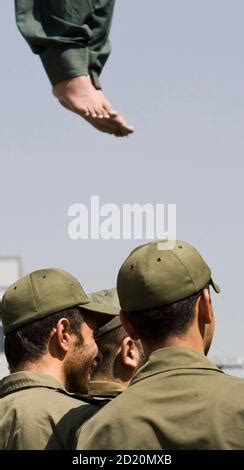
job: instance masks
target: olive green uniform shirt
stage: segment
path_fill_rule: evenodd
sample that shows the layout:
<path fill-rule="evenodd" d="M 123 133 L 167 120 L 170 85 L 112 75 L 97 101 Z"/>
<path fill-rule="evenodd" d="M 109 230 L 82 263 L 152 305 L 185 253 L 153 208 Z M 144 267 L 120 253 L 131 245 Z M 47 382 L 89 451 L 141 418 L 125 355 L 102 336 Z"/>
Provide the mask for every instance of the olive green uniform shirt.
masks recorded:
<path fill-rule="evenodd" d="M 101 408 L 98 406 L 104 404 L 86 396 L 69 394 L 59 382 L 54 378 L 48 375 L 24 371 L 11 374 L 0 381 L 0 449 L 24 450 L 59 449 L 71 449 L 75 447 L 76 443 L 76 439 L 75 434 L 81 423 Z"/>
<path fill-rule="evenodd" d="M 96 88 L 101 88 L 98 78 L 111 51 L 109 36 L 115 0 L 15 0 L 16 16 L 17 25 L 21 33 L 27 41 L 34 53 L 39 54 L 50 80 L 53 85 L 60 81 L 82 75 L 90 75 Z"/>
<path fill-rule="evenodd" d="M 244 449 L 244 380 L 224 374 L 203 355 L 190 349 L 182 348 L 165 348 L 154 351 L 147 362 L 136 374 L 128 388 L 81 428 L 77 449 L 154 449 Z"/>
<path fill-rule="evenodd" d="M 122 393 L 126 388 L 126 387 L 119 383 L 108 381 L 94 381 L 96 380 L 89 382 L 89 395 L 95 397 L 110 398 L 114 398 Z"/>

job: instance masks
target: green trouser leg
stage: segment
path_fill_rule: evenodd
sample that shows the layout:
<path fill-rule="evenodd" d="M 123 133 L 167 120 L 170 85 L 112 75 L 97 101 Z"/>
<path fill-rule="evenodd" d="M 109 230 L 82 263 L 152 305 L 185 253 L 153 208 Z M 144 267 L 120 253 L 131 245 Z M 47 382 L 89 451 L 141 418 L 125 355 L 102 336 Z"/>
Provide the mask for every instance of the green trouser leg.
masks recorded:
<path fill-rule="evenodd" d="M 82 75 L 90 75 L 96 88 L 101 88 L 98 78 L 111 51 L 109 37 L 115 1 L 114 0 L 15 0 L 16 20 L 19 29 L 34 53 L 39 54 L 50 80 L 53 85 L 62 80 Z"/>

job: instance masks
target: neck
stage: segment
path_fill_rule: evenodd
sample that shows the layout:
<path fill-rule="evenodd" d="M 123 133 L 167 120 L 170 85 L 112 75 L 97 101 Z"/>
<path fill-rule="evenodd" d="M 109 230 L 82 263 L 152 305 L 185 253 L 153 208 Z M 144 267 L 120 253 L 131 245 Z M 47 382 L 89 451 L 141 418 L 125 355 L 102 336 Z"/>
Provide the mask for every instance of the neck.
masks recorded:
<path fill-rule="evenodd" d="M 201 335 L 196 335 L 192 332 L 188 330 L 187 334 L 180 336 L 171 336 L 160 342 L 155 343 L 151 343 L 142 341 L 143 345 L 144 352 L 147 359 L 153 351 L 161 348 L 172 347 L 182 347 L 197 351 L 204 354 L 204 348 L 203 341 Z"/>
<path fill-rule="evenodd" d="M 55 359 L 50 360 L 50 358 L 43 356 L 38 362 L 34 362 L 28 361 L 21 364 L 13 370 L 10 372 L 30 371 L 39 374 L 44 374 L 49 375 L 53 377 L 59 381 L 64 387 L 65 385 L 65 378 L 59 361 Z"/>

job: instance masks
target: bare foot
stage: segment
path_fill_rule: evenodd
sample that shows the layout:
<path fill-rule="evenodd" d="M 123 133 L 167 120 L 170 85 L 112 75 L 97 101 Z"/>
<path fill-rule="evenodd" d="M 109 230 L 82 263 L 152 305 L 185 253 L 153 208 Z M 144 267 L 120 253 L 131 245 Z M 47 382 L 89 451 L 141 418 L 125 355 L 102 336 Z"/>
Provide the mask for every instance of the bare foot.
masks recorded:
<path fill-rule="evenodd" d="M 76 113 L 84 118 L 97 129 L 103 132 L 116 135 L 117 136 L 126 136 L 135 131 L 126 121 L 112 106 L 100 90 L 95 89 L 89 77 L 85 76 L 81 76 L 57 83 L 53 88 L 53 93 L 64 107 Z"/>

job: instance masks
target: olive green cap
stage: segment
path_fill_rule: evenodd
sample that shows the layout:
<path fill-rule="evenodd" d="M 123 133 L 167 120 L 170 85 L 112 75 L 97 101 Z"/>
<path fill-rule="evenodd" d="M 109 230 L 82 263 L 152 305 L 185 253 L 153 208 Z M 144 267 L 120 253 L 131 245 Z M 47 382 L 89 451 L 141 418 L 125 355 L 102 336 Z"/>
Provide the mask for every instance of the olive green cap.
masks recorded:
<path fill-rule="evenodd" d="M 121 326 L 121 323 L 119 315 L 120 309 L 119 301 L 118 297 L 117 290 L 116 288 L 111 288 L 113 289 L 97 291 L 89 295 L 90 300 L 94 302 L 101 303 L 105 305 L 113 305 L 117 310 L 117 311 L 116 315 L 103 326 L 100 328 L 96 334 L 96 338 L 98 338 Z"/>
<path fill-rule="evenodd" d="M 77 306 L 83 309 L 99 313 L 114 315 L 118 312 L 114 306 L 109 305 L 105 306 L 100 303 L 96 303 L 91 301 L 81 286 L 77 279 L 67 272 L 61 269 L 49 268 L 33 272 L 23 277 L 9 287 L 5 292 L 2 301 L 2 315 L 3 331 L 5 335 L 16 329 L 34 321 L 66 309 Z"/>
<path fill-rule="evenodd" d="M 114 316 L 112 320 L 108 321 L 103 327 L 99 328 L 96 334 L 96 339 L 97 339 L 106 334 L 122 326 L 120 318 L 120 316 Z"/>
<path fill-rule="evenodd" d="M 88 294 L 90 301 L 105 305 L 109 305 L 115 307 L 116 309 L 116 315 L 119 315 L 120 310 L 120 306 L 118 297 L 117 290 L 116 288 L 112 288 L 110 289 L 106 289 L 98 291 L 96 291 L 90 294 Z"/>
<path fill-rule="evenodd" d="M 199 252 L 191 245 L 183 241 L 176 241 L 174 248 L 170 249 L 164 249 L 164 241 L 156 241 L 138 247 L 134 249 L 122 265 L 118 274 L 117 287 L 121 308 L 125 311 L 136 311 L 158 307 L 178 301 L 188 297 L 198 292 L 209 282 L 217 293 L 220 292 L 220 288 L 212 281 L 210 269 L 203 259 Z"/>

